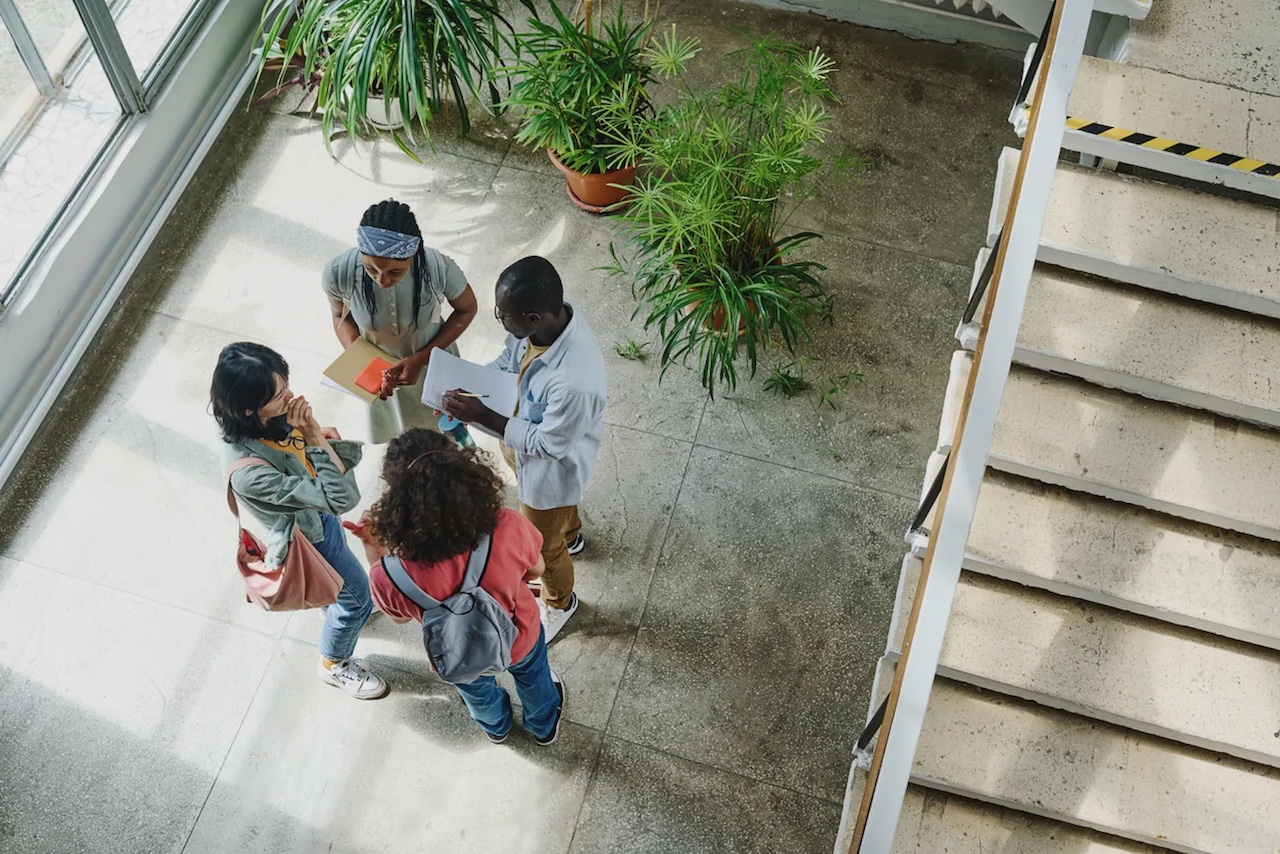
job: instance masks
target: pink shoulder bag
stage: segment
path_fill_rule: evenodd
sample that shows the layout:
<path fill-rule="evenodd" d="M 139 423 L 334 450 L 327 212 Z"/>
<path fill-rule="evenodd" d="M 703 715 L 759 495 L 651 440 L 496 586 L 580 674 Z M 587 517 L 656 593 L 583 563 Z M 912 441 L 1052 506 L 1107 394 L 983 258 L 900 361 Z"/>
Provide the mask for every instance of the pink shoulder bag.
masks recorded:
<path fill-rule="evenodd" d="M 303 610 L 334 604 L 343 585 L 341 577 L 308 539 L 295 526 L 284 564 L 278 567 L 267 566 L 264 560 L 266 549 L 260 540 L 240 525 L 238 506 L 231 484 L 231 475 L 238 469 L 253 465 L 270 465 L 267 461 L 254 457 L 244 457 L 233 462 L 227 471 L 227 497 L 229 508 L 236 518 L 239 533 L 237 555 L 237 567 L 244 581 L 247 602 L 254 602 L 267 611 Z"/>

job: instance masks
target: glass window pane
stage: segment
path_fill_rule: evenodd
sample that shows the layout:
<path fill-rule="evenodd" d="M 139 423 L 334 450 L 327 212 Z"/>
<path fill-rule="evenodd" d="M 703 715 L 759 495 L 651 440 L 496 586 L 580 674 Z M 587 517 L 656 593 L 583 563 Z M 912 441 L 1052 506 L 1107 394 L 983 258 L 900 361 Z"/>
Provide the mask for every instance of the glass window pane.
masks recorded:
<path fill-rule="evenodd" d="M 32 81 L 11 37 L 0 20 L 0 118 L 0 140 L 8 135 L 9 130 L 6 126 L 19 118 L 22 111 L 20 103 L 27 89 L 33 89 Z"/>
<path fill-rule="evenodd" d="M 56 77 L 56 68 L 61 66 L 79 46 L 84 37 L 85 32 L 72 0 L 13 0 L 43 57 Z"/>
<path fill-rule="evenodd" d="M 0 296 L 7 295 L 17 272 L 40 242 L 122 119 L 120 107 L 70 0 L 17 0 L 16 4 L 58 88 L 53 97 L 40 96 L 27 78 L 20 86 L 15 76 L 0 80 L 0 89 L 8 100 L 1 105 L 11 117 L 0 139 Z M 0 69 L 20 68 L 25 76 L 25 67 L 15 55 L 15 63 L 0 59 Z"/>
<path fill-rule="evenodd" d="M 109 5 L 124 45 L 139 78 L 144 78 L 164 47 L 191 9 L 196 6 L 208 5 L 207 0 L 110 0 Z"/>

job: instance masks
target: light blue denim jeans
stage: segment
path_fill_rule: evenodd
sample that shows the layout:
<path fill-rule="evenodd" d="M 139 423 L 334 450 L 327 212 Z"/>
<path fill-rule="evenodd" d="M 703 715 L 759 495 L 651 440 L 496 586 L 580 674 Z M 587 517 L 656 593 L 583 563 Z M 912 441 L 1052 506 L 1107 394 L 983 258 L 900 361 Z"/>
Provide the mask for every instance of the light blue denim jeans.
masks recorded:
<path fill-rule="evenodd" d="M 539 625 L 539 637 L 534 647 L 525 658 L 509 667 L 508 671 L 514 679 L 523 708 L 523 728 L 537 738 L 544 738 L 550 735 L 558 719 L 560 702 L 560 696 L 551 678 L 544 632 Z M 508 693 L 497 685 L 494 676 L 486 676 L 467 684 L 455 684 L 473 719 L 489 734 L 500 736 L 509 731 L 513 724 L 512 704 Z"/>
<path fill-rule="evenodd" d="M 331 514 L 321 514 L 324 539 L 314 543 L 317 550 L 329 562 L 342 578 L 344 583 L 336 602 L 327 608 L 319 643 L 319 653 L 331 661 L 344 661 L 352 656 L 361 630 L 370 617 L 373 607 L 367 570 L 348 546 L 339 517 Z"/>

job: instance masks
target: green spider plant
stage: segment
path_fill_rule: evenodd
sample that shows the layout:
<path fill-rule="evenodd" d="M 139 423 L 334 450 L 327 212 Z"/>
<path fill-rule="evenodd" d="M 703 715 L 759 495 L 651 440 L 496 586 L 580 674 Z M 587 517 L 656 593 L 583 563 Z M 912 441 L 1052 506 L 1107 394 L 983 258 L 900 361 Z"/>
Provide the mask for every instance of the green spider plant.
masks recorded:
<path fill-rule="evenodd" d="M 619 215 L 622 247 L 612 246 L 612 272 L 631 278 L 647 327 L 659 331 L 663 373 L 672 364 L 696 361 L 702 383 L 713 398 L 718 385 L 731 392 L 738 385 L 738 357 L 743 354 L 751 377 L 766 349 L 778 346 L 793 354 L 798 343 L 810 337 L 807 321 L 812 315 L 830 315 L 830 301 L 817 274 L 826 268 L 816 260 L 797 258 L 797 252 L 822 238 L 815 232 L 785 233 L 787 211 L 813 191 L 817 172 L 825 166 L 811 151 L 824 140 L 830 116 L 825 105 L 835 99 L 826 82 L 834 63 L 818 49 L 809 50 L 767 36 L 726 58 L 738 77 L 718 87 L 696 91 L 686 86 L 677 104 L 636 119 L 612 101 L 606 104 L 604 123 L 618 140 L 611 155 L 644 161 L 646 169 L 632 187 L 632 205 Z M 652 46 L 655 68 L 670 60 L 662 55 L 676 50 L 673 36 Z"/>
<path fill-rule="evenodd" d="M 262 19 L 266 45 L 277 45 L 283 57 L 300 57 L 304 81 L 319 75 L 316 109 L 322 111 L 322 126 L 327 151 L 336 125 L 354 139 L 368 120 L 369 97 L 382 97 L 388 110 L 396 100 L 408 140 L 413 141 L 414 117 L 428 140 L 427 126 L 438 115 L 447 115 L 447 102 L 451 97 L 463 134 L 470 132 L 469 96 L 473 96 L 497 110 L 502 100 L 496 82 L 502 31 L 512 32 L 496 0 L 289 0 L 268 0 Z M 394 141 L 410 156 L 416 158 L 401 134 L 393 131 Z M 532 12 L 533 0 L 520 0 Z"/>
<path fill-rule="evenodd" d="M 551 21 L 529 20 L 530 31 L 515 34 L 516 58 L 501 73 L 514 81 L 503 105 L 523 111 L 516 141 L 534 148 L 551 150 L 566 167 L 581 173 L 602 173 L 635 165 L 634 150 L 612 134 L 615 129 L 629 130 L 637 126 L 603 125 L 602 118 L 605 102 L 636 115 L 648 115 L 651 109 L 648 89 L 653 69 L 644 52 L 654 22 L 650 19 L 630 25 L 620 3 L 615 16 L 596 25 L 589 14 L 579 23 L 569 17 L 551 0 Z M 696 42 L 688 42 L 689 57 L 697 51 Z"/>

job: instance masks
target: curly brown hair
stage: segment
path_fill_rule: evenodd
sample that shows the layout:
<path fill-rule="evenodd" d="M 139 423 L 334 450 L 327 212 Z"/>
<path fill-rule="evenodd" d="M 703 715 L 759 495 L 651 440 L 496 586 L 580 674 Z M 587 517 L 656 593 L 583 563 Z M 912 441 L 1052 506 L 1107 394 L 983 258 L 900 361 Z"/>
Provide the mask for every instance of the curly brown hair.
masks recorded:
<path fill-rule="evenodd" d="M 476 448 L 459 449 L 452 438 L 423 428 L 412 428 L 390 441 L 382 467 L 383 493 L 369 511 L 369 533 L 394 553 L 414 562 L 434 563 L 468 552 L 496 528 L 504 494 L 503 481 L 486 461 L 488 455 Z"/>

